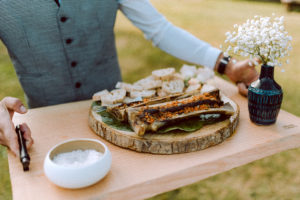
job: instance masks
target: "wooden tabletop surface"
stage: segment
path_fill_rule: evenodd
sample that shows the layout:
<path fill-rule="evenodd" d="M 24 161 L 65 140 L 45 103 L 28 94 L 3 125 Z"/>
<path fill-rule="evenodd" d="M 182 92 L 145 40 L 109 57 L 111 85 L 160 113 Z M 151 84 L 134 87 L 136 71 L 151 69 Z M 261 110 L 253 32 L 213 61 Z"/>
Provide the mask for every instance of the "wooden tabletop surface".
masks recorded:
<path fill-rule="evenodd" d="M 211 82 L 240 105 L 240 122 L 234 135 L 224 142 L 216 146 L 197 152 L 173 155 L 155 155 L 135 152 L 118 147 L 111 144 L 94 134 L 88 125 L 88 114 L 91 101 L 84 101 L 29 110 L 26 115 L 15 115 L 14 120 L 15 124 L 26 122 L 30 126 L 35 143 L 29 152 L 31 157 L 30 172 L 23 172 L 20 160 L 8 152 L 9 168 L 14 200 L 45 200 L 92 199 L 110 199 L 119 200 L 130 199 L 130 200 L 147 198 L 176 188 L 184 186 L 217 174 L 288 149 L 300 147 L 300 118 L 282 110 L 280 112 L 276 124 L 269 126 L 258 126 L 250 122 L 247 105 L 247 99 L 239 95 L 235 86 L 219 78 L 214 78 Z M 103 141 L 111 151 L 113 160 L 111 169 L 107 176 L 95 185 L 82 189 L 72 190 L 59 188 L 46 179 L 43 170 L 43 162 L 47 152 L 56 144 L 71 138 L 94 138 Z"/>

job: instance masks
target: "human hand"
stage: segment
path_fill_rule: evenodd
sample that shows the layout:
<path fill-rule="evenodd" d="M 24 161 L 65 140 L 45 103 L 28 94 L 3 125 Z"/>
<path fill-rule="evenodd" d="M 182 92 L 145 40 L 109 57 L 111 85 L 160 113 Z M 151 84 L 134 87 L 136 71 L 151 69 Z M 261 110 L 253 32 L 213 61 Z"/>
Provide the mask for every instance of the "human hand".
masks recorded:
<path fill-rule="evenodd" d="M 10 97 L 6 97 L 1 101 L 0 102 L 0 144 L 7 146 L 12 152 L 15 156 L 19 155 L 19 149 L 18 138 L 15 131 L 15 127 L 12 121 L 13 116 L 15 111 L 16 112 L 22 114 L 26 114 L 27 110 L 20 100 L 16 98 Z M 20 125 L 21 131 L 24 132 L 24 137 L 26 141 L 26 145 L 29 149 L 33 143 L 33 140 L 31 136 L 31 132 L 30 129 L 26 123 Z"/>
<path fill-rule="evenodd" d="M 225 70 L 225 74 L 229 77 L 230 80 L 237 84 L 240 94 L 247 96 L 248 92 L 248 86 L 253 82 L 258 79 L 259 76 L 255 68 L 254 62 L 248 59 L 248 60 L 234 62 L 232 58 L 231 60 L 228 64 Z"/>

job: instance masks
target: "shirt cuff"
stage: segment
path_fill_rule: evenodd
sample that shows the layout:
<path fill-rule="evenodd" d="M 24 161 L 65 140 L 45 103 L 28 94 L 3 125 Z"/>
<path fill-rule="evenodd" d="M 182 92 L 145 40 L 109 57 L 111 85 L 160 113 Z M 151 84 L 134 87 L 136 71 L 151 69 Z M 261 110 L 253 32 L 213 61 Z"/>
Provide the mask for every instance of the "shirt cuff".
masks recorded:
<path fill-rule="evenodd" d="M 204 58 L 201 58 L 201 61 L 202 65 L 211 69 L 214 70 L 214 68 L 216 64 L 218 58 L 222 52 L 221 50 L 214 47 L 209 47 L 206 52 Z"/>

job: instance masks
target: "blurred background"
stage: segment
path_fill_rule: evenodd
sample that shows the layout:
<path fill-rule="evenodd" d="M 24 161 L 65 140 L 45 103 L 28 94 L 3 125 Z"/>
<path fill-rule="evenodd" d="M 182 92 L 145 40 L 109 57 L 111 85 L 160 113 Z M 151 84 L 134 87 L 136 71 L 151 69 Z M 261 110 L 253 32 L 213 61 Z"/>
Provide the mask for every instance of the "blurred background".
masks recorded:
<path fill-rule="evenodd" d="M 300 9 L 296 2 L 290 4 L 282 3 L 278 0 L 184 0 L 151 0 L 155 7 L 162 13 L 174 24 L 185 29 L 201 39 L 217 47 L 224 43 L 225 37 L 225 32 L 232 30 L 234 24 L 241 24 L 255 15 L 270 16 L 274 13 L 278 16 L 285 16 L 286 28 L 293 39 L 292 44 L 293 48 L 290 58 L 290 64 L 283 66 L 285 73 L 279 69 L 275 69 L 275 79 L 282 87 L 284 92 L 283 109 L 300 117 L 300 107 L 298 103 L 300 96 L 300 80 L 298 76 L 300 72 Z M 222 199 L 226 200 L 239 199 L 247 200 L 251 199 L 292 200 L 300 199 L 300 192 L 299 188 L 300 182 L 300 148 L 286 151 L 212 177 L 188 186 L 177 189 L 151 198 L 151 200 L 162 200 L 166 199 L 179 200 L 205 200 Z M 184 62 L 169 55 L 154 47 L 150 42 L 145 40 L 142 33 L 129 22 L 122 14 L 118 12 L 118 17 L 115 29 L 120 64 L 124 81 L 133 82 L 149 74 L 152 70 L 164 67 L 171 67 L 180 68 Z M 0 99 L 6 96 L 13 96 L 24 100 L 24 94 L 16 77 L 15 73 L 4 46 L 0 42 Z M 6 148 L 0 146 L 0 200 L 7 200 L 12 199 L 7 160 Z M 281 0 L 286 2 L 291 0 Z"/>

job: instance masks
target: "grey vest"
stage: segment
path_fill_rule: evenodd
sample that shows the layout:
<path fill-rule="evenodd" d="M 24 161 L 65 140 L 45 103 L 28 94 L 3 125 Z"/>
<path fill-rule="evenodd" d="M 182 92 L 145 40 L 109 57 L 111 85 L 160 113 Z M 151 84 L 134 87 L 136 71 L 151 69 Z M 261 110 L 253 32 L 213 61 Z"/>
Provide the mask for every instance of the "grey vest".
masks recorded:
<path fill-rule="evenodd" d="M 121 78 L 116 52 L 114 34 L 113 30 L 118 6 L 117 0 L 62 0 L 61 8 L 57 6 L 54 0 L 0 0 L 0 37 L 7 48 L 19 79 L 28 99 L 28 105 L 31 107 L 37 107 L 87 99 L 90 99 L 95 92 L 106 88 L 110 91 Z"/>

